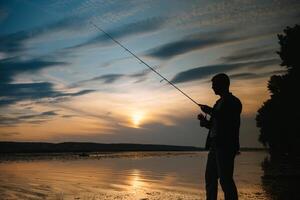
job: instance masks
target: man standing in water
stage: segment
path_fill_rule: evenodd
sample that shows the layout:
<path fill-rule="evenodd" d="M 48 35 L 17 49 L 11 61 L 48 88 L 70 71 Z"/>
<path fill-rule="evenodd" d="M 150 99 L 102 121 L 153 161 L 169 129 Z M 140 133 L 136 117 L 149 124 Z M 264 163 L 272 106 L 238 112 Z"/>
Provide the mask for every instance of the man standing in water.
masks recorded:
<path fill-rule="evenodd" d="M 208 128 L 209 132 L 206 143 L 206 149 L 209 149 L 205 174 L 206 188 L 206 194 L 207 200 L 217 200 L 218 184 L 218 179 L 220 179 L 220 183 L 226 200 L 238 200 L 238 194 L 237 189 L 233 179 L 234 165 L 234 160 L 236 155 L 239 151 L 239 139 L 240 117 L 242 105 L 239 99 L 230 93 L 229 88 L 230 82 L 229 77 L 225 74 L 221 73 L 212 78 L 212 88 L 217 96 L 218 94 L 220 97 L 212 108 L 206 105 L 200 105 L 202 111 L 210 116 L 209 120 L 203 115 L 199 113 L 198 118 L 200 121 L 200 126 Z"/>

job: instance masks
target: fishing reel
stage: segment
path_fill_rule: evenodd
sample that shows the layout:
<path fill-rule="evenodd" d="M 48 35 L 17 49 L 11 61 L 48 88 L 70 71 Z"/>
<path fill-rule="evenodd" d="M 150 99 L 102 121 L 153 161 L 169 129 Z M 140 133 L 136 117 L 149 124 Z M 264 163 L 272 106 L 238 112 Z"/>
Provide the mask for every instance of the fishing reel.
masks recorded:
<path fill-rule="evenodd" d="M 207 127 L 207 126 L 209 122 L 209 118 L 208 120 L 207 114 L 200 113 L 200 115 L 199 113 L 197 117 L 198 119 L 199 121 L 200 119 L 200 126 L 203 127 Z"/>
<path fill-rule="evenodd" d="M 209 120 L 207 118 L 207 114 L 200 113 L 200 115 L 199 113 L 197 117 L 200 121 L 205 120 Z"/>

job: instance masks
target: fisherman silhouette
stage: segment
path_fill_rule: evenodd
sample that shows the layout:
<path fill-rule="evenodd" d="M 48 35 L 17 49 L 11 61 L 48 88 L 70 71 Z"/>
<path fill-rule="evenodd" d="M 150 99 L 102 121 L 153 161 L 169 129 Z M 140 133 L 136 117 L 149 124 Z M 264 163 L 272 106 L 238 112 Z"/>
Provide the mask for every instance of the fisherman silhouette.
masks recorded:
<path fill-rule="evenodd" d="M 242 105 L 239 99 L 230 93 L 229 89 L 230 81 L 229 77 L 226 74 L 222 73 L 216 75 L 211 79 L 212 83 L 212 89 L 214 90 L 215 94 L 220 96 L 220 99 L 216 101 L 215 105 L 212 108 L 206 105 L 199 105 L 204 113 L 210 115 L 210 119 L 207 119 L 203 114 L 199 114 L 198 118 L 200 121 L 200 126 L 209 129 L 209 133 L 206 142 L 206 149 L 209 150 L 207 161 L 205 176 L 206 188 L 206 196 L 207 200 L 216 200 L 218 191 L 218 179 L 220 179 L 220 183 L 226 200 L 238 200 L 238 194 L 237 189 L 233 179 L 234 165 L 234 160 L 240 148 L 239 141 L 240 113 L 241 115 Z"/>

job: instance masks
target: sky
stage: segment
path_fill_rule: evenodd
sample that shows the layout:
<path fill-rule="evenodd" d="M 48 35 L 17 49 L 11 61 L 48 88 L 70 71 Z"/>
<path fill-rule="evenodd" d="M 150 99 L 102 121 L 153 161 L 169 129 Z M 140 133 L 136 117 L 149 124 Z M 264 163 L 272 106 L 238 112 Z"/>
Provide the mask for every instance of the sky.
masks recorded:
<path fill-rule="evenodd" d="M 231 0 L 225 1 L 203 0 L 194 1 L 168 0 L 50 0 L 46 1 L 32 0 L 0 0 L 0 141 L 30 141 L 59 142 L 74 141 L 112 143 L 142 143 L 198 146 L 203 148 L 208 131 L 200 126 L 196 116 L 200 113 L 199 107 L 163 80 L 97 29 L 95 25 L 104 30 L 199 103 L 213 106 L 218 98 L 211 89 L 211 77 L 218 73 L 227 73 L 231 79 L 231 92 L 241 100 L 243 107 L 241 118 L 240 141 L 242 147 L 262 147 L 258 141 L 259 131 L 256 127 L 255 118 L 257 111 L 270 94 L 267 89 L 268 78 L 272 75 L 285 73 L 285 68 L 281 67 L 279 57 L 276 53 L 279 49 L 277 34 L 281 34 L 286 26 L 293 26 L 300 21 L 300 0 Z"/>

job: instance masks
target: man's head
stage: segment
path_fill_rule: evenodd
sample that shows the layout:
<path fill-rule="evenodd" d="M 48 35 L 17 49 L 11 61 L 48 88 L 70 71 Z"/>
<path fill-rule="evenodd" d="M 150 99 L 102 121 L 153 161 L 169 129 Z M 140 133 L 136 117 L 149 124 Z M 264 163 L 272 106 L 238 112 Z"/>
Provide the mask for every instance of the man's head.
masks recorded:
<path fill-rule="evenodd" d="M 228 75 L 224 74 L 225 73 L 221 73 L 216 75 L 211 79 L 212 83 L 212 88 L 214 91 L 216 95 L 223 95 L 229 92 L 230 79 L 229 79 Z"/>

